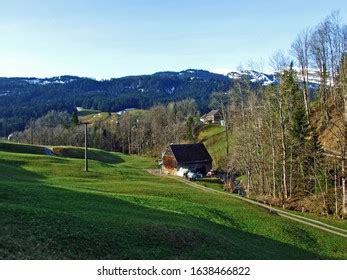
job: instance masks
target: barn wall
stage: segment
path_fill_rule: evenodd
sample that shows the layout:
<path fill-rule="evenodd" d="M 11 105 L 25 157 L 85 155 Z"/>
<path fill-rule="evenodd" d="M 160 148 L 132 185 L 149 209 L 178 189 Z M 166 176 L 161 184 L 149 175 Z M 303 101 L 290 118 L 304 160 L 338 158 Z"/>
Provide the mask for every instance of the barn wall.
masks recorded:
<path fill-rule="evenodd" d="M 215 124 L 221 122 L 219 121 L 223 119 L 222 118 L 221 115 L 217 114 L 218 115 L 213 115 L 205 117 L 203 120 L 204 123 L 207 124 Z"/>
<path fill-rule="evenodd" d="M 170 148 L 168 148 L 164 154 L 162 160 L 163 162 L 162 169 L 164 173 L 176 175 L 177 171 L 177 162 Z"/>
<path fill-rule="evenodd" d="M 165 166 L 162 166 L 162 172 L 165 174 L 177 175 L 177 170 L 176 168 L 174 169 L 165 168 Z"/>

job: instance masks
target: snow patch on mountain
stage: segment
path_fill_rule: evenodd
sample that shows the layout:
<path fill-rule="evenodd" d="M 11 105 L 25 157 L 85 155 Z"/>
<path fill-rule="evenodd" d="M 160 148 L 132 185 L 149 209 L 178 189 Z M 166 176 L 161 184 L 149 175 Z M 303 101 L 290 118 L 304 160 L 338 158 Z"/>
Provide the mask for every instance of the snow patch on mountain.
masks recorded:
<path fill-rule="evenodd" d="M 23 80 L 29 84 L 38 85 L 57 84 L 66 84 L 77 80 L 77 77 L 67 76 L 56 76 L 58 77 L 46 78 L 27 78 Z"/>
<path fill-rule="evenodd" d="M 261 84 L 265 86 L 277 83 L 279 82 L 279 73 L 264 73 L 253 70 L 244 70 L 240 71 L 230 71 L 229 73 L 225 74 L 229 79 L 233 80 L 237 80 L 242 78 L 246 78 L 247 79 L 251 82 L 253 83 L 257 83 Z M 308 77 L 309 87 L 313 89 L 317 87 L 320 83 L 320 79 L 318 70 L 314 69 L 309 69 L 308 73 Z M 297 71 L 299 80 L 303 82 L 303 78 L 299 69 L 294 69 Z M 332 81 L 328 81 L 328 84 L 332 83 Z"/>
<path fill-rule="evenodd" d="M 170 88 L 166 89 L 166 92 L 169 94 L 173 94 L 175 90 L 175 87 L 173 86 Z"/>
<path fill-rule="evenodd" d="M 269 85 L 274 83 L 277 82 L 277 76 L 274 74 L 267 74 L 255 71 L 256 70 L 243 70 L 239 72 L 235 71 L 234 71 L 227 73 L 226 76 L 233 80 L 242 79 L 240 78 L 244 77 L 250 80 L 250 82 L 255 83 L 260 83 L 263 85 Z"/>
<path fill-rule="evenodd" d="M 319 70 L 313 69 L 308 69 L 307 74 L 309 83 L 311 84 L 318 85 L 321 83 L 321 79 L 320 77 Z M 304 80 L 304 78 L 301 71 L 299 68 L 295 68 L 296 71 L 298 75 L 299 80 L 302 81 Z M 327 83 L 329 86 L 330 84 L 332 85 L 333 83 L 332 79 L 330 82 L 329 77 Z M 306 76 L 306 74 L 304 75 Z M 307 79 L 306 77 L 305 78 Z"/>

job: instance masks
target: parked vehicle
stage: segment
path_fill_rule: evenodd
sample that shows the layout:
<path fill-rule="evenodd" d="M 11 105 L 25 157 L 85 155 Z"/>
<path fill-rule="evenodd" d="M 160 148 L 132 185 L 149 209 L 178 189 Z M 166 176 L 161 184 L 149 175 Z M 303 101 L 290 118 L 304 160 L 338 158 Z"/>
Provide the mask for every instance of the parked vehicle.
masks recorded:
<path fill-rule="evenodd" d="M 196 173 L 189 171 L 187 174 L 187 179 L 191 181 L 193 181 L 197 179 L 198 178 Z"/>
<path fill-rule="evenodd" d="M 189 171 L 188 169 L 184 168 L 181 167 L 177 172 L 177 176 L 183 177 L 187 177 L 186 176 Z"/>

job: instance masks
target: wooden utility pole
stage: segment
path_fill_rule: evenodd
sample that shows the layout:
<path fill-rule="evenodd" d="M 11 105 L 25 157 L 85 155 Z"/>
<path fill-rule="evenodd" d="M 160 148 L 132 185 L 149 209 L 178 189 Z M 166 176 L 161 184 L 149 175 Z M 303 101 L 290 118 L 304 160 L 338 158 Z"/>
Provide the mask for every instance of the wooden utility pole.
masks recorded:
<path fill-rule="evenodd" d="M 88 124 L 90 124 L 90 123 L 79 120 L 78 113 L 74 114 L 73 116 L 73 120 L 75 121 L 74 123 L 78 125 L 84 125 L 85 129 L 85 166 L 84 171 L 86 172 L 90 171 L 88 169 Z M 78 111 L 77 106 L 76 110 Z M 77 121 L 76 119 L 77 117 Z"/>
<path fill-rule="evenodd" d="M 87 172 L 88 170 L 88 132 L 87 127 L 88 129 L 88 123 L 84 123 L 85 127 L 85 170 L 83 171 Z"/>

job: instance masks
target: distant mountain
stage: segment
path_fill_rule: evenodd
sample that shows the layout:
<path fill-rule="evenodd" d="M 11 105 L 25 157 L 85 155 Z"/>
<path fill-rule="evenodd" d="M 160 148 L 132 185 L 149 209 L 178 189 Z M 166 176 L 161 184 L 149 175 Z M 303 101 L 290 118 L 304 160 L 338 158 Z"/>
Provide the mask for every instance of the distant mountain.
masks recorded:
<path fill-rule="evenodd" d="M 184 71 L 176 72 L 169 72 L 171 71 L 163 72 L 159 72 L 152 75 L 152 76 L 166 78 L 176 78 L 192 80 L 197 79 L 206 80 L 227 81 L 229 80 L 229 77 L 220 74 L 214 73 L 205 70 L 201 70 L 189 69 Z"/>
<path fill-rule="evenodd" d="M 22 85 L 30 84 L 35 85 L 45 85 L 54 83 L 59 84 L 63 84 L 78 80 L 83 78 L 81 78 L 76 76 L 72 76 L 67 75 L 63 76 L 60 76 L 48 78 L 39 78 L 31 77 L 27 78 L 17 77 L 10 78 L 0 77 L 0 82 L 2 86 L 9 85 L 17 86 Z"/>
<path fill-rule="evenodd" d="M 118 111 L 128 108 L 147 108 L 159 103 L 166 103 L 193 97 L 197 101 L 199 108 L 203 112 L 207 110 L 211 93 L 218 91 L 227 91 L 238 78 L 249 82 L 253 88 L 278 82 L 275 74 L 260 73 L 253 70 L 237 72 L 233 72 L 223 75 L 203 70 L 188 69 L 180 72 L 160 72 L 149 75 L 130 76 L 99 81 L 94 79 L 72 76 L 62 76 L 47 78 L 24 78 L 20 77 L 12 78 L 0 78 L 0 137 L 16 130 L 21 130 L 31 118 L 35 119 L 45 114 L 50 110 L 66 111 L 72 112 L 76 106 L 104 111 Z"/>
<path fill-rule="evenodd" d="M 259 72 L 252 70 L 244 70 L 240 72 L 231 72 L 225 75 L 231 79 L 239 79 L 244 78 L 248 80 L 253 83 L 259 83 L 265 86 L 268 85 L 279 82 L 278 81 L 278 76 L 275 74 L 267 74 Z"/>
<path fill-rule="evenodd" d="M 64 84 L 75 81 L 82 79 L 76 76 L 56 76 L 58 77 L 46 78 L 24 78 L 23 81 L 29 83 L 29 84 L 42 85 L 50 84 L 54 83 L 59 84 Z"/>

